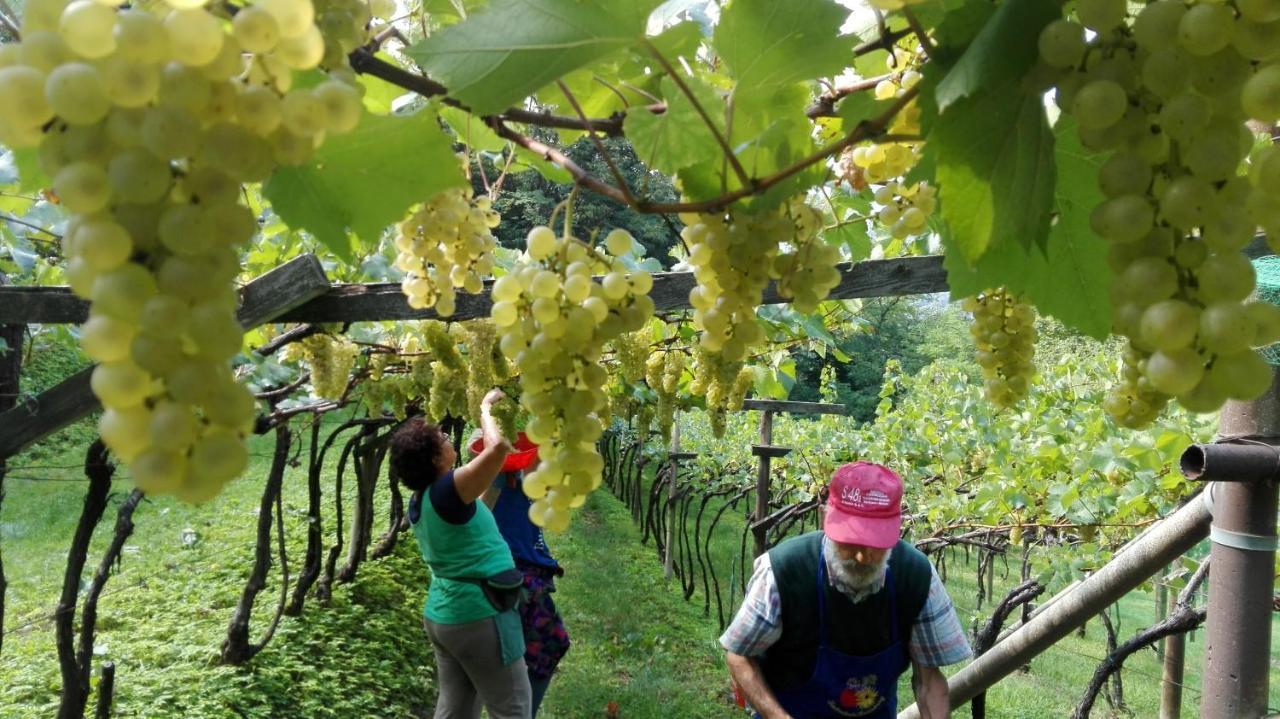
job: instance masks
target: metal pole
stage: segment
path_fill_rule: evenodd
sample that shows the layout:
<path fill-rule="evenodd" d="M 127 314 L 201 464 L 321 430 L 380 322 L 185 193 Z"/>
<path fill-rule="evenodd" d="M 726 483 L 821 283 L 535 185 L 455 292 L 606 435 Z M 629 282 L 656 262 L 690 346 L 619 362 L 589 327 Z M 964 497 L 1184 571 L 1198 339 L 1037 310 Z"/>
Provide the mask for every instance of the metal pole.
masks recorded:
<path fill-rule="evenodd" d="M 1274 472 L 1270 478 L 1220 483 L 1211 486 L 1213 511 L 1210 579 L 1200 712 L 1202 719 L 1254 719 L 1267 713 L 1270 640 L 1276 540 L 1277 484 Z M 1252 445 L 1268 445 L 1275 457 L 1275 445 L 1280 443 L 1280 383 L 1275 382 L 1264 396 L 1252 402 L 1228 402 L 1220 416 L 1220 437 L 1231 440 L 1250 440 Z"/>
<path fill-rule="evenodd" d="M 1210 520 L 1209 510 L 1201 497 L 1196 497 L 1176 512 L 1155 524 L 1137 540 L 1086 579 L 1060 595 L 1051 605 L 1037 612 L 1029 621 L 948 679 L 951 707 L 958 707 L 1010 674 L 1129 592 L 1170 562 L 1180 556 L 1206 536 Z M 920 719 L 919 711 L 914 704 L 898 714 L 898 719 Z"/>
<path fill-rule="evenodd" d="M 755 522 L 760 522 L 769 515 L 770 484 L 770 471 L 771 457 L 767 454 L 761 454 L 758 458 L 758 470 L 756 492 Z M 772 445 L 772 428 L 773 410 L 765 410 L 762 414 L 760 429 L 760 444 L 766 446 Z M 758 556 L 766 552 L 766 544 L 767 528 L 763 526 L 754 530 L 754 556 Z"/>

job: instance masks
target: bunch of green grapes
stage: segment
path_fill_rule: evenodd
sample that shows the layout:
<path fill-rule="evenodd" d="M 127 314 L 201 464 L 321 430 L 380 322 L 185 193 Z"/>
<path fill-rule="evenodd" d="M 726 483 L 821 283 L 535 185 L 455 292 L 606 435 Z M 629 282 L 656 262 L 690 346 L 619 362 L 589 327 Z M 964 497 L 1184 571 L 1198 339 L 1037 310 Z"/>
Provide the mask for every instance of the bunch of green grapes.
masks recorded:
<path fill-rule="evenodd" d="M 682 217 L 687 226 L 680 233 L 690 251 L 688 262 L 693 266 L 696 285 L 689 294 L 694 324 L 701 332 L 700 343 L 706 350 L 723 353 L 729 361 L 741 361 L 765 336 L 756 321 L 755 309 L 760 303 L 781 244 L 790 238 L 795 227 L 792 222 L 782 211 L 757 215 L 736 217 L 731 214 L 707 214 Z"/>
<path fill-rule="evenodd" d="M 1245 120 L 1273 123 L 1280 118 L 1280 46 L 1271 25 L 1280 17 L 1265 3 L 1152 1 L 1131 18 L 1124 0 L 1090 0 L 1077 4 L 1074 16 L 1049 23 L 1038 38 L 1041 58 L 1056 74 L 1056 103 L 1075 119 L 1084 146 L 1109 154 L 1098 175 L 1105 200 L 1092 211 L 1092 230 L 1110 243 L 1109 261 L 1117 276 L 1112 290 L 1116 331 L 1129 339 L 1132 356 L 1126 358 L 1126 374 L 1107 402 L 1113 416 L 1124 425 L 1141 426 L 1153 419 L 1171 396 L 1193 411 L 1214 411 L 1228 398 L 1246 400 L 1260 396 L 1271 383 L 1271 369 L 1251 349 L 1275 308 L 1245 302 L 1256 284 L 1252 265 L 1241 252 L 1261 226 L 1273 242 L 1280 231 L 1280 161 L 1271 147 L 1247 159 L 1255 143 Z"/>
<path fill-rule="evenodd" d="M 824 241 L 819 234 L 823 226 L 822 214 L 814 208 L 806 204 L 801 197 L 794 197 L 784 205 L 784 214 L 792 221 L 793 233 L 786 240 L 786 249 L 774 257 L 772 275 L 777 281 L 778 292 L 781 297 L 792 300 L 793 309 L 806 315 L 813 312 L 839 282 L 841 277 L 835 266 L 841 258 L 839 247 Z"/>
<path fill-rule="evenodd" d="M 382 378 L 389 363 L 392 357 L 390 352 L 375 351 L 369 354 L 368 365 L 369 380 L 376 382 Z"/>
<path fill-rule="evenodd" d="M 91 385 L 108 410 L 100 425 L 109 448 L 128 464 L 138 487 L 152 494 L 172 493 L 193 502 L 209 499 L 243 470 L 248 457 L 241 441 L 255 413 L 252 395 L 233 380 L 228 361 L 240 351 L 244 336 L 237 319 L 238 248 L 248 243 L 257 230 L 257 217 L 240 202 L 242 184 L 265 180 L 277 165 L 304 160 L 324 134 L 353 128 L 363 112 L 359 95 L 346 84 L 325 81 L 313 88 L 291 92 L 254 83 L 247 65 L 266 56 L 286 74 L 316 66 L 304 37 L 313 30 L 310 0 L 266 0 L 252 8 L 274 32 L 271 48 L 251 44 L 240 23 L 227 23 L 224 7 L 207 9 L 199 2 L 158 3 L 148 8 L 80 0 L 35 0 L 26 4 L 21 43 L 9 44 L 0 56 L 0 143 L 16 148 L 33 147 L 59 201 L 72 214 L 63 242 L 69 285 L 92 304 L 82 340 L 87 353 L 100 363 Z"/>
<path fill-rule="evenodd" d="M 970 331 L 977 349 L 977 360 L 984 376 L 986 397 L 995 407 L 1008 408 L 1027 396 L 1035 370 L 1034 357 L 1036 334 L 1034 323 L 1036 315 L 1034 308 L 1003 288 L 996 288 L 965 299 L 962 308 L 973 315 Z"/>
<path fill-rule="evenodd" d="M 599 414 L 607 406 L 607 373 L 601 361 L 604 345 L 624 333 L 639 330 L 653 314 L 653 301 L 647 296 L 654 280 L 646 271 L 629 272 L 617 256 L 633 250 L 635 243 L 629 233 L 616 229 L 605 238 L 605 252 L 571 236 L 559 237 L 548 227 L 539 226 L 529 232 L 525 257 L 511 271 L 493 284 L 491 317 L 499 329 L 501 350 L 516 363 L 520 376 L 521 404 L 531 415 L 525 431 L 530 440 L 540 445 L 541 465 L 524 482 L 525 493 L 534 501 L 529 517 L 537 524 L 558 531 L 568 526 L 568 508 L 582 504 L 586 495 L 600 484 L 603 464 L 595 443 L 604 429 Z"/>
<path fill-rule="evenodd" d="M 440 317 L 450 317 L 456 309 L 456 287 L 474 295 L 483 289 L 482 277 L 489 274 L 493 267 L 493 252 L 498 242 L 490 231 L 500 223 L 500 216 L 492 208 L 488 197 L 473 198 L 471 187 L 447 189 L 434 196 L 398 225 L 395 245 L 399 253 L 395 265 L 407 274 L 401 286 L 411 307 L 418 309 L 434 307 Z"/>
<path fill-rule="evenodd" d="M 509 396 L 505 396 L 491 406 L 491 415 L 496 421 L 504 437 L 513 443 L 519 434 L 518 422 L 520 411 L 520 404 Z"/>
<path fill-rule="evenodd" d="M 329 68 L 342 68 L 348 65 L 348 55 L 352 52 L 370 41 L 372 25 L 378 20 L 387 21 L 395 14 L 395 0 L 315 0 L 316 24 L 324 40 L 323 65 Z"/>
<path fill-rule="evenodd" d="M 651 356 L 651 346 L 644 331 L 624 333 L 613 340 L 612 345 L 619 370 L 619 377 L 627 383 L 636 383 L 645 377 L 647 358 Z"/>
<path fill-rule="evenodd" d="M 877 220 L 895 239 L 905 239 L 925 233 L 928 229 L 928 219 L 936 208 L 937 204 L 935 187 L 924 181 L 908 185 L 897 181 L 891 181 L 874 190 L 874 200 L 878 206 L 875 211 Z"/>
<path fill-rule="evenodd" d="M 497 344 L 496 326 L 486 318 L 469 322 L 464 327 L 468 336 L 465 342 L 467 353 L 467 387 L 468 415 L 474 424 L 479 424 L 481 403 L 485 395 L 498 384 L 493 367 L 493 351 Z M 515 435 L 504 435 L 513 440 Z"/>
<path fill-rule="evenodd" d="M 303 360 L 311 367 L 311 382 L 314 393 L 317 397 L 338 401 L 345 395 L 350 377 L 359 353 L 359 348 L 347 338 L 322 333 L 309 336 L 296 343 Z"/>
<path fill-rule="evenodd" d="M 727 412 L 734 408 L 730 406 L 734 384 L 744 366 L 743 361 L 731 362 L 724 358 L 721 354 L 709 352 L 699 346 L 694 352 L 692 378 L 688 388 L 690 396 L 703 396 L 713 434 L 717 438 L 722 438 L 727 418 Z"/>

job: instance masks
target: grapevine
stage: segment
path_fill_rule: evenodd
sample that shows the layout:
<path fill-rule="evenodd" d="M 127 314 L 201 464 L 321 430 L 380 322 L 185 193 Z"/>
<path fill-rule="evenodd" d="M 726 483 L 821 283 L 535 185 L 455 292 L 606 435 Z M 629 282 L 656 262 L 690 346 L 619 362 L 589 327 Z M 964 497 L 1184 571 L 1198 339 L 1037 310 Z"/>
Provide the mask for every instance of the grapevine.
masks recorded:
<path fill-rule="evenodd" d="M 1035 369 L 1034 354 L 1036 337 L 1034 308 L 1002 288 L 987 291 L 964 300 L 962 308 L 973 315 L 970 331 L 977 348 L 977 362 L 982 369 L 986 397 L 995 407 L 1004 408 L 1012 406 L 1027 396 Z"/>
<path fill-rule="evenodd" d="M 470 188 L 455 188 L 438 193 L 397 226 L 395 244 L 399 253 L 395 266 L 408 274 L 401 285 L 411 307 L 418 309 L 434 307 L 440 317 L 450 317 L 456 309 L 456 288 L 475 295 L 483 289 L 482 277 L 492 272 L 492 252 L 498 243 L 490 231 L 499 224 L 500 218 L 491 208 L 488 197 L 473 198 Z"/>

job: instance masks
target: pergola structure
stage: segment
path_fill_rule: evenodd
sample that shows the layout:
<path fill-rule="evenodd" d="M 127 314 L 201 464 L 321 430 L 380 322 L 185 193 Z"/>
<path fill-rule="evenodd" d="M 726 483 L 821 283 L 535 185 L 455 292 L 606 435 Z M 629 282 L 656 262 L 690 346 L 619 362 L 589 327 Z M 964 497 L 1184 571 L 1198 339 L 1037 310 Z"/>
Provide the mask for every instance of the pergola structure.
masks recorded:
<path fill-rule="evenodd" d="M 1276 544 L 1277 483 L 1280 463 L 1280 383 L 1274 383 L 1266 396 L 1251 403 L 1231 402 L 1223 409 L 1220 442 L 1207 447 L 1191 447 L 1184 465 L 1189 474 L 1211 481 L 1206 491 L 1126 545 L 1108 565 L 1047 601 L 1025 621 L 1006 632 L 995 646 L 949 680 L 953 706 L 966 702 L 1015 670 L 1131 590 L 1207 536 L 1213 540 L 1209 613 L 1200 715 L 1209 719 L 1259 717 L 1266 713 L 1270 643 L 1270 613 Z M 433 311 L 410 309 L 397 283 L 329 284 L 316 257 L 307 255 L 295 259 L 243 286 L 239 319 L 247 329 L 269 322 L 315 323 L 439 319 Z M 15 402 L 16 396 L 0 399 L 0 481 L 5 460 L 28 446 L 94 411 L 99 406 L 89 387 L 90 370 L 84 370 L 35 397 Z M 941 257 L 927 256 L 841 264 L 841 280 L 831 293 L 832 300 L 925 294 L 948 290 Z M 89 304 L 62 287 L 0 287 L 0 336 L 19 336 L 26 324 L 77 324 L 87 320 Z M 659 312 L 689 308 L 688 294 L 695 284 L 692 272 L 655 273 L 651 295 Z M 452 321 L 487 316 L 491 305 L 488 283 L 479 295 L 460 294 Z M 770 456 L 769 415 L 780 407 L 773 403 L 765 409 L 759 453 L 762 481 L 766 481 Z M 19 348 L 10 343 L 7 361 L 0 361 L 0 385 L 16 386 Z M 785 302 L 771 283 L 763 298 L 766 305 Z M 1252 463 L 1238 461 L 1241 444 L 1253 444 Z M 918 717 L 914 705 L 898 716 Z M 755 522 L 767 520 L 757 507 Z"/>

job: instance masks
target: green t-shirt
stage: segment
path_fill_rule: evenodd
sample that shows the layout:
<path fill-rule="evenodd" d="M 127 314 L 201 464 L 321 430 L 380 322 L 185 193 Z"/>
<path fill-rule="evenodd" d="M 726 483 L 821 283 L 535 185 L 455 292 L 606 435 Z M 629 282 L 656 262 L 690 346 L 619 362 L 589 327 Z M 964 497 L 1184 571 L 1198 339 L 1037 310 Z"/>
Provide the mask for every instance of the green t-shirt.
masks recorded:
<path fill-rule="evenodd" d="M 448 492 L 456 495 L 452 471 L 436 481 L 420 502 L 416 519 L 411 516 L 413 530 L 421 552 L 433 575 L 424 609 L 424 617 L 438 624 L 460 624 L 495 616 L 497 613 L 476 584 L 452 580 L 447 577 L 484 578 L 515 567 L 510 550 L 500 533 L 491 511 L 481 502 L 472 503 L 476 511 L 460 523 L 451 523 L 441 516 L 432 498 Z"/>

